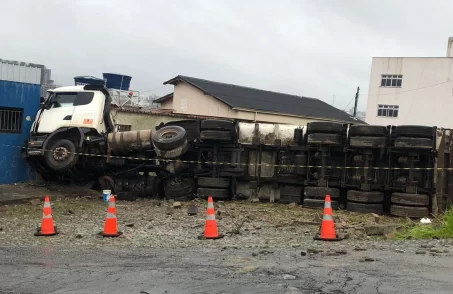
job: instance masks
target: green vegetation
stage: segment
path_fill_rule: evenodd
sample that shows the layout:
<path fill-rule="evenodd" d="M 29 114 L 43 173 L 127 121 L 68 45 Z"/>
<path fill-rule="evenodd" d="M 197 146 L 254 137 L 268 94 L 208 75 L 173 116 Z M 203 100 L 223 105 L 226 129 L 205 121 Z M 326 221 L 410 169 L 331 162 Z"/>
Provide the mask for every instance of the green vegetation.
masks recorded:
<path fill-rule="evenodd" d="M 431 239 L 435 237 L 444 239 L 445 238 L 453 238 L 453 208 L 444 214 L 439 222 L 435 222 L 432 224 L 417 224 L 414 226 L 407 228 L 407 230 L 396 235 L 396 239 Z"/>

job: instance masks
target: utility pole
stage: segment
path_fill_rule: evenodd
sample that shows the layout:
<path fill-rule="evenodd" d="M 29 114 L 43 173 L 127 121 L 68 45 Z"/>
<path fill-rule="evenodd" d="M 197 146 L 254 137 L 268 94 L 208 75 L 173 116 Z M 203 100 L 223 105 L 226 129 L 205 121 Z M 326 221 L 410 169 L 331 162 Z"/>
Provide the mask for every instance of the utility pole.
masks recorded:
<path fill-rule="evenodd" d="M 355 103 L 353 113 L 353 117 L 356 117 L 357 109 L 358 100 L 360 88 L 358 87 L 357 86 L 357 91 L 355 97 Z"/>

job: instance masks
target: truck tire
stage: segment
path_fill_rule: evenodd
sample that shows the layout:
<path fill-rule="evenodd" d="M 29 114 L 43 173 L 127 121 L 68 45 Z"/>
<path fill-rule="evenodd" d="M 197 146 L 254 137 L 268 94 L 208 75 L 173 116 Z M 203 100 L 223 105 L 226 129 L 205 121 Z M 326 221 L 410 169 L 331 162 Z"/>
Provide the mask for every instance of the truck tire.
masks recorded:
<path fill-rule="evenodd" d="M 226 120 L 221 120 L 207 119 L 202 121 L 201 122 L 201 130 L 214 130 L 233 131 L 235 130 L 234 122 Z"/>
<path fill-rule="evenodd" d="M 357 147 L 376 148 L 384 148 L 386 145 L 386 141 L 385 137 L 377 137 L 357 136 L 352 136 L 354 137 L 350 137 L 350 141 L 349 145 L 352 147 Z"/>
<path fill-rule="evenodd" d="M 188 148 L 188 145 L 186 141 L 182 146 L 176 148 L 171 150 L 162 150 L 155 148 L 156 155 L 161 158 L 170 159 L 176 158 L 182 155 L 187 152 Z"/>
<path fill-rule="evenodd" d="M 217 131 L 211 130 L 203 130 L 202 132 L 201 130 L 200 136 L 201 140 L 210 141 L 233 141 L 232 131 L 221 131 L 215 130 Z"/>
<path fill-rule="evenodd" d="M 335 188 L 319 187 L 312 186 L 308 186 L 304 188 L 304 198 L 309 199 L 319 199 L 323 201 L 324 201 L 326 195 L 330 195 L 331 200 L 332 199 L 339 199 L 340 197 L 340 193 L 339 189 Z"/>
<path fill-rule="evenodd" d="M 198 186 L 201 187 L 220 188 L 229 188 L 230 186 L 230 179 L 228 178 L 219 178 L 203 177 L 199 177 L 198 180 Z"/>
<path fill-rule="evenodd" d="M 59 139 L 54 142 L 49 149 L 50 150 L 45 151 L 45 161 L 49 168 L 55 171 L 64 171 L 69 169 L 74 166 L 77 162 L 79 155 L 76 154 L 76 149 L 75 145 L 72 141 L 65 139 Z"/>
<path fill-rule="evenodd" d="M 184 178 L 178 179 L 175 178 L 171 179 L 166 179 L 163 186 L 166 199 L 171 199 L 183 201 L 187 201 L 191 199 L 193 195 L 193 191 L 195 186 L 193 178 Z"/>
<path fill-rule="evenodd" d="M 344 128 L 343 124 L 330 122 L 311 122 L 307 124 L 307 134 L 320 133 L 336 134 L 340 134 L 342 133 Z"/>
<path fill-rule="evenodd" d="M 383 192 L 373 191 L 366 191 L 348 190 L 347 193 L 347 200 L 350 201 L 362 203 L 382 203 L 384 200 L 384 194 Z"/>
<path fill-rule="evenodd" d="M 314 199 L 304 199 L 303 203 L 303 207 L 312 208 L 323 208 L 325 203 L 324 200 Z M 331 201 L 331 208 L 335 210 L 339 208 L 339 202 L 337 201 Z"/>
<path fill-rule="evenodd" d="M 409 137 L 424 138 L 428 138 L 432 139 L 434 135 L 434 128 L 432 127 L 427 126 L 409 125 L 399 125 L 401 126 L 396 126 L 394 130 L 394 135 L 397 137 Z"/>
<path fill-rule="evenodd" d="M 179 126 L 165 126 L 156 131 L 152 136 L 152 139 L 154 147 L 160 150 L 172 150 L 182 146 L 187 140 L 186 133 L 185 129 Z"/>
<path fill-rule="evenodd" d="M 394 204 L 405 206 L 417 206 L 421 207 L 428 206 L 429 204 L 429 195 L 423 194 L 400 193 L 392 193 L 391 196 L 391 203 Z"/>
<path fill-rule="evenodd" d="M 374 213 L 380 215 L 384 214 L 383 213 L 384 207 L 383 209 L 383 204 L 376 204 L 362 203 L 348 202 L 346 206 L 348 211 L 364 213 Z"/>
<path fill-rule="evenodd" d="M 411 207 L 407 206 L 391 205 L 390 208 L 390 214 L 394 216 L 404 217 L 415 218 L 423 218 L 429 216 L 429 209 L 426 207 Z"/>
<path fill-rule="evenodd" d="M 342 139 L 342 135 L 337 134 L 319 133 L 314 133 L 307 135 L 307 144 L 326 145 L 341 145 L 343 141 Z"/>
<path fill-rule="evenodd" d="M 206 188 L 201 187 L 197 189 L 197 193 L 199 197 L 203 199 L 207 199 L 210 196 L 214 198 L 212 199 L 226 199 L 230 198 L 230 194 L 228 190 L 227 189 L 207 188 Z"/>
<path fill-rule="evenodd" d="M 425 149 L 431 149 L 434 147 L 433 144 L 433 140 L 431 139 L 425 138 L 405 137 L 396 137 L 394 141 L 394 147 L 399 148 L 404 148 Z"/>
<path fill-rule="evenodd" d="M 380 137 L 384 137 L 386 133 L 386 127 L 382 126 L 372 125 L 351 125 L 349 128 L 349 136 L 363 136 Z"/>

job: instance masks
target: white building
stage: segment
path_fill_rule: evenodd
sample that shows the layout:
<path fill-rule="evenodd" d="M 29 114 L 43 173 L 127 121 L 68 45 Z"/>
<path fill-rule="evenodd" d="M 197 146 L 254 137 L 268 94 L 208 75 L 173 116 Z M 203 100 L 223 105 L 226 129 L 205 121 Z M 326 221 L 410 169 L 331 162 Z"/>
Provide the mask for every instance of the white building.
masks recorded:
<path fill-rule="evenodd" d="M 423 125 L 453 128 L 453 39 L 451 36 L 448 41 L 447 57 L 374 57 L 372 62 L 365 123 L 379 125 Z"/>

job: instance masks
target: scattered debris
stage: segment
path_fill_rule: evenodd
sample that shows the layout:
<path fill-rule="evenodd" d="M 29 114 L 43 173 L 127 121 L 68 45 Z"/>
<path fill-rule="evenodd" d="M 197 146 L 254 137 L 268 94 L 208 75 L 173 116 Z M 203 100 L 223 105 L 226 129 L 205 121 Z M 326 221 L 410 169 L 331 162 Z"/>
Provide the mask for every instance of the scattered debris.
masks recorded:
<path fill-rule="evenodd" d="M 376 259 L 368 256 L 367 256 L 360 258 L 359 261 L 362 262 L 372 262 L 376 261 Z"/>
<path fill-rule="evenodd" d="M 74 212 L 70 209 L 66 212 L 68 212 L 68 214 L 74 214 Z"/>
<path fill-rule="evenodd" d="M 177 201 L 176 200 L 173 204 L 173 208 L 176 209 L 180 209 L 182 206 L 181 202 Z"/>
<path fill-rule="evenodd" d="M 428 253 L 424 250 L 417 250 L 415 253 L 420 255 Z"/>
<path fill-rule="evenodd" d="M 297 207 L 297 204 L 294 202 L 291 203 L 287 205 L 289 206 L 287 207 L 292 208 Z"/>
<path fill-rule="evenodd" d="M 437 248 L 432 248 L 431 247 L 430 252 L 435 253 L 443 253 L 445 252 L 441 249 Z"/>
<path fill-rule="evenodd" d="M 340 255 L 346 255 L 347 253 L 347 251 L 346 250 L 338 249 L 340 250 L 335 250 L 335 254 L 336 253 Z"/>
<path fill-rule="evenodd" d="M 189 206 L 187 211 L 189 216 L 193 216 L 198 214 L 198 207 L 194 205 L 191 205 Z"/>
<path fill-rule="evenodd" d="M 324 250 L 315 248 L 308 248 L 307 251 L 307 253 L 311 254 L 315 254 L 319 253 L 324 252 Z"/>
<path fill-rule="evenodd" d="M 134 223 L 129 223 L 125 224 L 126 227 L 130 227 L 130 228 L 134 227 Z"/>
<path fill-rule="evenodd" d="M 79 239 L 83 238 L 83 235 L 82 234 L 78 234 L 75 236 L 78 240 Z"/>
<path fill-rule="evenodd" d="M 367 225 L 364 227 L 365 229 L 366 234 L 369 236 L 377 235 L 378 236 L 383 236 L 388 234 L 392 232 L 395 228 L 394 226 L 390 225 L 380 225 L 374 224 L 376 225 Z"/>
<path fill-rule="evenodd" d="M 301 256 L 306 256 L 307 255 L 307 251 L 301 251 Z"/>
<path fill-rule="evenodd" d="M 40 205 L 41 204 L 41 200 L 39 199 L 33 199 L 28 202 L 32 205 Z"/>
<path fill-rule="evenodd" d="M 379 223 L 381 218 L 380 216 L 374 213 L 371 213 L 371 215 L 374 219 L 375 223 Z"/>
<path fill-rule="evenodd" d="M 425 224 L 430 224 L 433 222 L 428 218 L 422 218 L 420 221 L 420 223 Z"/>
<path fill-rule="evenodd" d="M 367 249 L 368 248 L 357 246 L 353 249 L 356 251 L 366 251 Z"/>
<path fill-rule="evenodd" d="M 401 249 L 395 249 L 395 252 L 400 253 L 404 253 L 405 251 Z"/>
<path fill-rule="evenodd" d="M 292 280 L 296 279 L 296 276 L 287 274 L 285 274 L 281 277 L 285 280 Z"/>
<path fill-rule="evenodd" d="M 167 215 L 172 215 L 174 212 L 174 208 L 172 207 L 167 207 L 166 212 Z"/>

